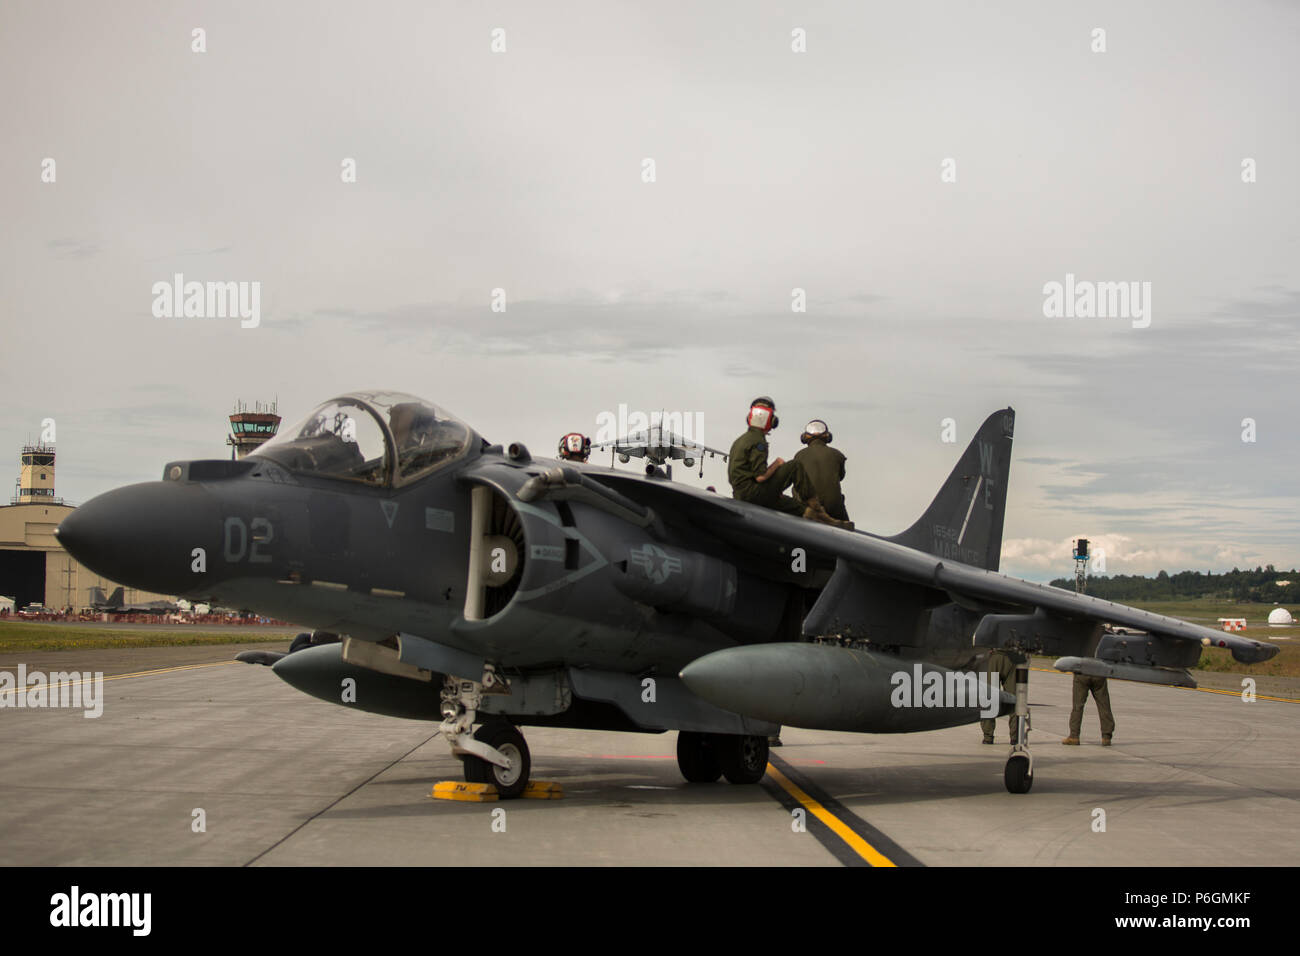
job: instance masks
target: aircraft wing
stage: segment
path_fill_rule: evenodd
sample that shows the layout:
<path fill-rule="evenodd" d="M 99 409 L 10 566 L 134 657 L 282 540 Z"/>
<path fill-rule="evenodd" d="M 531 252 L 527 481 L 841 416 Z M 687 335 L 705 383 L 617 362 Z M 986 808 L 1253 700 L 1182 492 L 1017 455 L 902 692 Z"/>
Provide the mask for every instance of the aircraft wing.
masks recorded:
<path fill-rule="evenodd" d="M 614 451 L 617 453 L 639 458 L 644 457 L 648 450 L 646 444 L 628 444 L 622 445 L 614 444 Z M 593 446 L 593 452 L 599 450 L 597 446 Z"/>
<path fill-rule="evenodd" d="M 805 622 L 805 634 L 853 633 L 871 611 L 864 593 L 877 597 L 890 594 L 890 585 L 910 585 L 931 593 L 937 603 L 944 599 L 984 615 L 974 637 L 975 645 L 994 647 L 1013 643 L 1030 644 L 1045 653 L 1091 655 L 1096 649 L 1103 623 L 1134 628 L 1153 636 L 1159 645 L 1148 657 L 1151 666 L 1188 666 L 1198 658 L 1200 646 L 1226 647 L 1238 662 L 1254 663 L 1270 659 L 1279 651 L 1275 645 L 962 563 L 866 533 L 846 531 L 696 489 L 625 473 L 603 473 L 590 476 L 652 508 L 663 522 L 704 531 L 756 557 L 789 570 L 793 548 L 804 548 L 809 566 L 835 564 L 832 576 Z"/>
<path fill-rule="evenodd" d="M 593 452 L 613 447 L 616 451 L 629 451 L 638 447 L 643 451 L 650 441 L 650 435 L 644 431 L 637 431 L 616 439 L 593 443 L 591 447 Z"/>
<path fill-rule="evenodd" d="M 700 458 L 706 455 L 721 457 L 726 462 L 730 453 L 685 438 L 672 431 L 655 431 L 653 435 L 644 431 L 635 432 L 622 438 L 592 444 L 592 452 L 611 448 L 617 453 L 626 454 L 632 457 L 644 457 L 649 449 L 671 450 L 667 457 L 677 460 L 687 457 Z"/>

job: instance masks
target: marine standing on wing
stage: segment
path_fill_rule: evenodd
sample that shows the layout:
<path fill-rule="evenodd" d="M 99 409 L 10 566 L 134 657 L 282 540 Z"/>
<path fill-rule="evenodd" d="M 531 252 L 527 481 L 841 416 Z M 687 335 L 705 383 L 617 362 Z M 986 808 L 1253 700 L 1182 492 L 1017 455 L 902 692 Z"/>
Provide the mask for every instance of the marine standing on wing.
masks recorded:
<path fill-rule="evenodd" d="M 591 451 L 591 442 L 589 438 L 579 433 L 568 433 L 561 438 L 559 442 L 558 455 L 560 459 L 572 461 L 587 462 Z"/>
<path fill-rule="evenodd" d="M 833 437 L 826 423 L 821 420 L 813 420 L 807 424 L 800 438 L 805 447 L 795 455 L 793 461 L 802 465 L 825 511 L 833 518 L 849 522 L 840 483 L 845 477 L 845 456 L 837 449 L 829 447 Z"/>
<path fill-rule="evenodd" d="M 1107 678 L 1074 673 L 1072 709 L 1069 719 L 1069 736 L 1061 740 L 1064 745 L 1079 745 L 1083 713 L 1089 692 L 1091 692 L 1098 709 L 1103 746 L 1110 746 L 1115 726 L 1115 722 L 1110 702 Z"/>
<path fill-rule="evenodd" d="M 999 675 L 1001 689 L 1015 694 L 1015 662 L 1011 656 L 1000 650 L 994 650 L 989 656 L 985 670 L 991 675 L 995 674 Z M 984 744 L 993 744 L 996 722 L 995 718 L 985 718 L 980 720 Z M 1018 723 L 1016 715 L 1012 713 L 1009 718 L 1010 739 L 1014 744 Z"/>
<path fill-rule="evenodd" d="M 825 512 L 802 465 L 797 462 L 786 462 L 779 457 L 769 466 L 767 433 L 780 424 L 772 398 L 761 396 L 752 402 L 747 418 L 748 430 L 733 442 L 729 454 L 729 481 L 733 487 L 733 498 L 832 524 L 842 524 Z M 781 493 L 792 485 L 803 503 Z"/>

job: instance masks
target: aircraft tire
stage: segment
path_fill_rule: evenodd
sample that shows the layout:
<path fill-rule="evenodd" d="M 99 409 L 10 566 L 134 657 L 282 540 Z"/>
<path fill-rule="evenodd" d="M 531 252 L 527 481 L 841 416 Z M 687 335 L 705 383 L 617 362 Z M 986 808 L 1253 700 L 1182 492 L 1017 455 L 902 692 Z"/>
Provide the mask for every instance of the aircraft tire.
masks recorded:
<path fill-rule="evenodd" d="M 677 759 L 680 771 L 686 781 L 694 783 L 712 783 L 717 781 L 723 773 L 712 735 L 687 731 L 679 731 L 677 742 Z"/>
<path fill-rule="evenodd" d="M 767 737 L 758 735 L 743 735 L 719 734 L 714 736 L 723 773 L 728 781 L 733 784 L 753 784 L 759 782 L 765 775 L 769 757 L 769 746 Z"/>
<path fill-rule="evenodd" d="M 508 771 L 479 757 L 468 755 L 463 757 L 464 775 L 466 782 L 494 784 L 501 799 L 513 799 L 521 796 L 528 785 L 531 766 L 530 754 L 525 740 L 521 732 L 508 722 L 495 722 L 483 726 L 474 735 L 476 739 L 493 747 L 511 759 L 515 766 Z"/>
<path fill-rule="evenodd" d="M 1028 793 L 1032 786 L 1033 777 L 1030 771 L 1030 761 L 1026 756 L 1014 754 L 1008 759 L 1004 772 L 1004 782 L 1009 793 Z"/>

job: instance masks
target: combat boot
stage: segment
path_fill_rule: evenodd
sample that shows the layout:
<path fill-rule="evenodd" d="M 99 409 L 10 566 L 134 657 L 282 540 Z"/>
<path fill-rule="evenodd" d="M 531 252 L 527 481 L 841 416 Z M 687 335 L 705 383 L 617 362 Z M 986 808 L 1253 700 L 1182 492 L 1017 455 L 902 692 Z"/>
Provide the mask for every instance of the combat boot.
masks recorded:
<path fill-rule="evenodd" d="M 819 499 L 814 497 L 807 501 L 803 517 L 810 520 L 814 520 L 848 530 L 853 530 L 854 524 L 850 521 L 845 521 L 832 517 L 824 508 Z"/>
<path fill-rule="evenodd" d="M 1063 739 L 1062 742 L 1063 745 L 1080 745 L 1080 741 L 1078 737 L 1071 736 Z"/>
<path fill-rule="evenodd" d="M 1111 746 L 1112 740 L 1111 735 L 1103 735 L 1101 746 Z"/>
<path fill-rule="evenodd" d="M 803 513 L 803 518 L 811 520 L 819 520 L 819 514 L 825 514 L 823 506 L 818 498 L 814 497 L 809 499 L 805 503 L 805 509 Z"/>

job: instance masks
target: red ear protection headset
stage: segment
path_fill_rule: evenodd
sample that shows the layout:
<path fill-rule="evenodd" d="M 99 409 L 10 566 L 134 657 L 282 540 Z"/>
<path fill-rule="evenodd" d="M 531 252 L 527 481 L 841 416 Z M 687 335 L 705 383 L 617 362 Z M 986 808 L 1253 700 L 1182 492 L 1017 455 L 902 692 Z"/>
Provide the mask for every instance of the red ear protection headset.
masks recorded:
<path fill-rule="evenodd" d="M 779 424 L 779 419 L 775 412 L 776 410 L 774 401 L 770 398 L 765 396 L 760 396 L 752 402 L 747 418 L 747 425 L 760 428 L 766 432 L 777 428 Z"/>
<path fill-rule="evenodd" d="M 569 433 L 562 437 L 559 443 L 559 457 L 569 460 L 586 461 L 589 456 L 591 448 L 591 440 L 579 433 Z"/>

